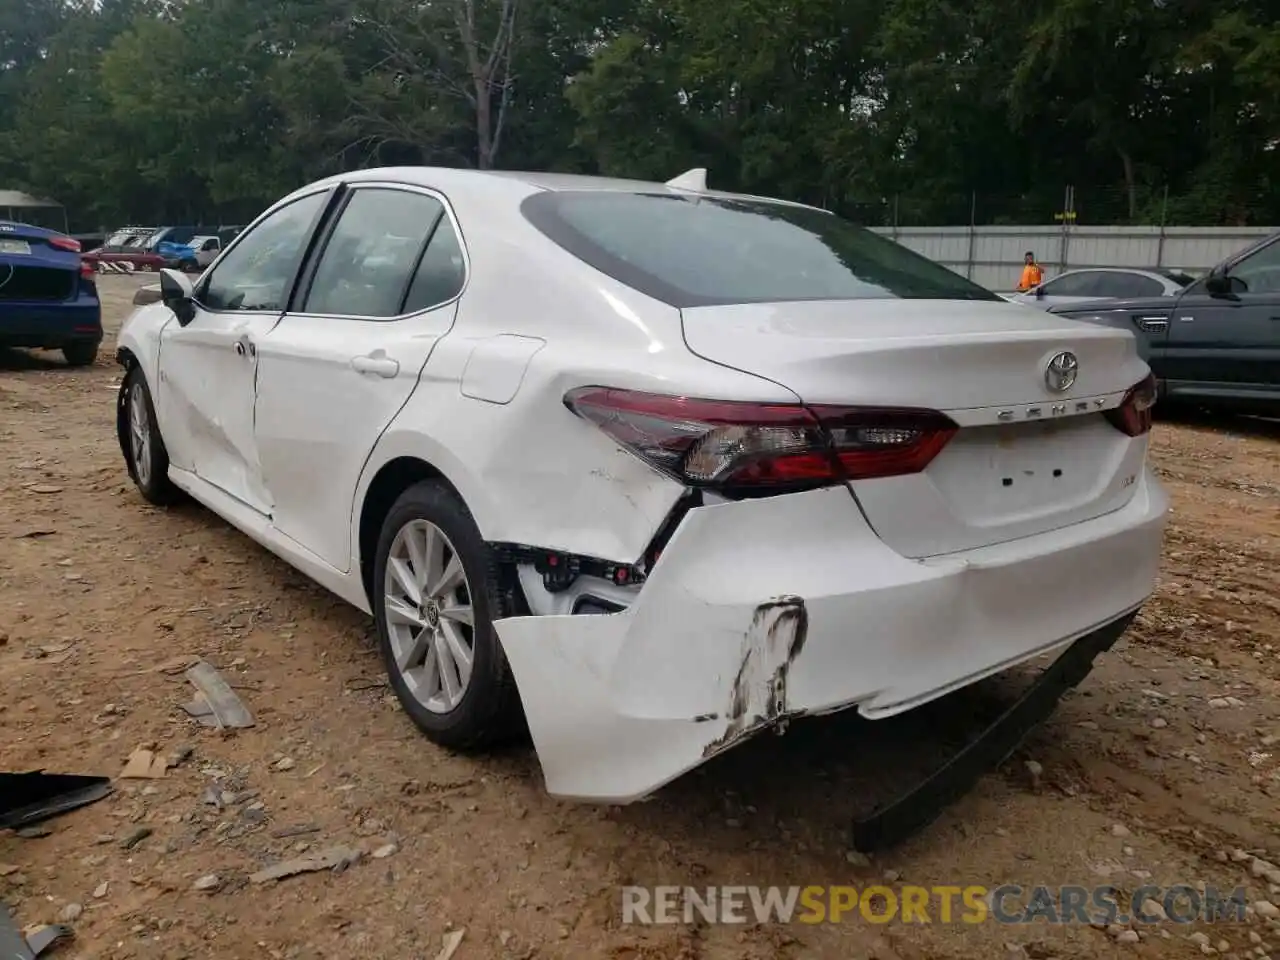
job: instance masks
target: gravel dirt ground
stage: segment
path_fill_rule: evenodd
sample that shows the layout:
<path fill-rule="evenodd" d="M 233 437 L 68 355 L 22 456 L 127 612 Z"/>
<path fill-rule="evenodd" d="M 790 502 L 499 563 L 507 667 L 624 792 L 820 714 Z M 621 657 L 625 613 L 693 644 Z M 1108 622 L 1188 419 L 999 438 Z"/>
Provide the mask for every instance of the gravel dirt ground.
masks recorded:
<path fill-rule="evenodd" d="M 903 721 L 813 720 L 736 750 L 643 803 L 617 809 L 565 804 L 547 798 L 529 746 L 471 759 L 440 752 L 416 733 L 382 682 L 369 623 L 201 508 L 152 509 L 129 485 L 114 434 L 114 337 L 139 279 L 102 278 L 109 334 L 97 366 L 72 371 L 55 355 L 0 351 L 0 767 L 116 776 L 139 745 L 186 757 L 159 780 L 118 780 L 111 798 L 49 822 L 34 837 L 0 832 L 0 897 L 25 925 L 71 920 L 77 935 L 63 955 L 100 958 L 436 958 L 450 932 L 466 930 L 453 960 L 488 957 L 931 959 L 1255 956 L 1280 955 L 1280 926 L 1264 903 L 1242 921 L 1138 926 L 943 924 L 871 923 L 855 914 L 838 924 L 633 926 L 621 922 L 621 884 L 1112 885 L 1121 901 L 1143 884 L 1208 884 L 1280 903 L 1280 823 L 1280 427 L 1242 419 L 1157 424 L 1153 458 L 1174 500 L 1159 591 L 1130 632 L 1015 756 L 906 846 L 868 860 L 848 851 L 848 823 L 943 749 L 938 730 L 960 732 L 1014 694 L 1010 677 L 968 690 Z M 257 716 L 253 729 L 222 733 L 193 723 L 178 706 L 193 695 L 180 658 L 200 656 L 218 668 Z M 367 852 L 350 867 L 258 885 L 249 875 L 276 861 L 338 844 Z"/>

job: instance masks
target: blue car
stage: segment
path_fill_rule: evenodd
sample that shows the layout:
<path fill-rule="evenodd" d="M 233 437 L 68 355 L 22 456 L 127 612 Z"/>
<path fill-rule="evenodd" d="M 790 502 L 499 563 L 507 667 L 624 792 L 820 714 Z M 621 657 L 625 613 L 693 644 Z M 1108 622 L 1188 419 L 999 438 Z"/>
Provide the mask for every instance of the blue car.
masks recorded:
<path fill-rule="evenodd" d="M 79 242 L 57 232 L 24 224 L 0 220 L 0 347 L 60 349 L 69 365 L 84 366 L 94 363 L 103 335 L 101 307 L 91 265 L 82 263 Z"/>

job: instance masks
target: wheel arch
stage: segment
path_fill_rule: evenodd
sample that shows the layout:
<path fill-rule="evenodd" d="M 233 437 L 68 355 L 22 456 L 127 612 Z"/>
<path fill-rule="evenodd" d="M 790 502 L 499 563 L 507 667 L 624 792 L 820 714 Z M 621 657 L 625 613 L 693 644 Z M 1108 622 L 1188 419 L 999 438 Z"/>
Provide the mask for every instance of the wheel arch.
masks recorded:
<path fill-rule="evenodd" d="M 129 435 L 128 406 L 131 377 L 140 375 L 146 383 L 145 372 L 137 358 L 128 347 L 118 347 L 115 354 L 116 360 L 126 370 L 117 392 L 116 413 L 116 430 L 119 447 L 125 462 L 127 471 L 131 480 L 136 483 L 138 478 L 129 447 L 130 439 Z"/>
<path fill-rule="evenodd" d="M 388 460 L 377 469 L 364 492 L 356 525 L 356 560 L 362 588 L 371 607 L 373 602 L 373 579 L 377 545 L 384 519 L 403 492 L 419 482 L 434 481 L 445 485 L 466 507 L 466 501 L 456 485 L 436 466 L 417 455 L 397 455 Z"/>
<path fill-rule="evenodd" d="M 120 366 L 124 367 L 127 372 L 140 365 L 138 358 L 130 348 L 126 346 L 118 346 L 115 352 L 115 360 Z"/>

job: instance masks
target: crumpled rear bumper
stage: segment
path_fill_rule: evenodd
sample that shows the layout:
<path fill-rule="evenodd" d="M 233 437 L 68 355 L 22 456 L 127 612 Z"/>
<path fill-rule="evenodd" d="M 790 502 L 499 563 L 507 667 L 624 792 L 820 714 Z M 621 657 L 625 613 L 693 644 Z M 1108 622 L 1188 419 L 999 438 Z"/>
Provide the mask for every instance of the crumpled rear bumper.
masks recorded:
<path fill-rule="evenodd" d="M 925 561 L 908 560 L 893 552 L 869 528 L 843 488 L 698 508 L 686 516 L 632 608 L 620 614 L 508 618 L 495 624 L 515 675 L 549 793 L 562 797 L 620 803 L 640 799 L 693 767 L 785 717 L 855 708 L 871 719 L 895 715 L 1046 652 L 1051 652 L 1139 607 L 1153 590 L 1168 499 L 1148 470 L 1125 507 L 1103 517 L 1042 535 Z"/>

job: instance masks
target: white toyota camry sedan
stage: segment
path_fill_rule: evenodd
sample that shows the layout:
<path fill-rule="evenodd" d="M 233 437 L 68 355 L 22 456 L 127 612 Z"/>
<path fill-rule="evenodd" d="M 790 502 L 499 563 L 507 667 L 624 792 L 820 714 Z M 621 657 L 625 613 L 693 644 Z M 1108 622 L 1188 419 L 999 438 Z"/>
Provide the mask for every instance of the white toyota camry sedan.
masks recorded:
<path fill-rule="evenodd" d="M 119 334 L 118 434 L 130 475 L 154 504 L 189 495 L 316 581 L 375 618 L 389 680 L 409 716 L 431 740 L 458 750 L 483 746 L 526 722 L 551 794 L 606 802 L 634 801 L 750 736 L 797 717 L 852 708 L 868 719 L 890 717 L 1043 654 L 1080 650 L 1068 686 L 1123 629 L 1154 588 L 1167 500 L 1146 464 L 1154 385 L 1129 333 L 1020 308 L 904 248 L 815 207 L 706 190 L 703 170 L 661 184 L 550 174 L 389 167 L 346 174 L 302 188 L 265 211 L 194 282 L 171 270 L 161 274 L 162 300 L 138 308 Z M 991 750 L 1007 754 L 1020 731 L 1005 730 Z"/>

